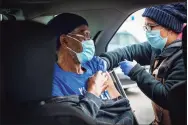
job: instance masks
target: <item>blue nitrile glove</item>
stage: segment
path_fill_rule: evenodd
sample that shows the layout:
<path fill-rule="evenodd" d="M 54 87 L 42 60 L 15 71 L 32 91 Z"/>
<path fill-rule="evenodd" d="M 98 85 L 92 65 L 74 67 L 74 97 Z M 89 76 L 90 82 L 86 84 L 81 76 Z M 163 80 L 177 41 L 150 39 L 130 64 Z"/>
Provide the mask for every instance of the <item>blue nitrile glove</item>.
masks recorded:
<path fill-rule="evenodd" d="M 135 62 L 133 62 L 125 60 L 125 61 L 120 62 L 119 65 L 120 63 L 120 68 L 121 68 L 123 73 L 126 75 L 128 75 L 132 69 L 137 63 Z"/>

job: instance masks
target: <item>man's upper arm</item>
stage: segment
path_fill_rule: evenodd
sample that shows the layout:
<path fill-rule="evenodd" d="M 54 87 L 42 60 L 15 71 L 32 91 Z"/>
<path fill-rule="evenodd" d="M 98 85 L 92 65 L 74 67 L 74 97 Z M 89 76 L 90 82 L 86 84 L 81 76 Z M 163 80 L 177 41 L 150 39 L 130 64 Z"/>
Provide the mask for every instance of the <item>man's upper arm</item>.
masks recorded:
<path fill-rule="evenodd" d="M 105 72 L 106 71 L 108 70 L 106 68 L 104 62 L 100 57 L 96 56 L 94 56 L 92 60 L 88 62 L 87 63 L 87 64 L 91 69 L 93 73 L 94 74 L 100 70 Z"/>

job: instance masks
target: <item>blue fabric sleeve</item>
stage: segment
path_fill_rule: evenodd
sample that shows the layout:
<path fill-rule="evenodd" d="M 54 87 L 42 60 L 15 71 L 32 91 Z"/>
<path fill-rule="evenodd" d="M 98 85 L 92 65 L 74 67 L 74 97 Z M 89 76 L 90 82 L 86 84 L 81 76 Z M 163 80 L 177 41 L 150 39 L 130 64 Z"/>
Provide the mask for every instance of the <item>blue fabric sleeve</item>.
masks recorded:
<path fill-rule="evenodd" d="M 86 64 L 90 67 L 94 75 L 97 71 L 99 71 L 100 70 L 105 72 L 106 71 L 107 71 L 104 60 L 98 56 L 94 56 L 92 60 L 87 62 Z"/>
<path fill-rule="evenodd" d="M 104 72 L 107 71 L 104 60 L 98 56 L 94 56 L 92 60 L 87 62 L 86 65 L 89 66 L 92 71 L 93 75 L 94 74 L 100 70 Z M 110 95 L 109 95 L 108 91 L 105 91 L 105 92 L 101 94 L 100 98 L 105 99 L 103 100 L 110 99 Z"/>

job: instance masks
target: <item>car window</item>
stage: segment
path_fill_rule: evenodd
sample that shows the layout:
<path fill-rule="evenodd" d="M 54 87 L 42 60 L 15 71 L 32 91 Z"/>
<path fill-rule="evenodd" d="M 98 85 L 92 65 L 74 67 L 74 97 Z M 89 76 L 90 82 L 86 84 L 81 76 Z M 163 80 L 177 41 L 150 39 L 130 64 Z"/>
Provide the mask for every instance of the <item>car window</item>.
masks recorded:
<path fill-rule="evenodd" d="M 141 43 L 146 41 L 145 31 L 144 31 L 143 27 L 144 23 L 144 19 L 142 16 L 143 13 L 145 9 L 142 9 L 137 11 L 128 17 L 115 34 L 110 41 L 107 47 L 107 51 L 112 51 L 118 48 L 122 48 L 129 45 Z M 115 72 L 119 78 L 123 86 L 123 88 L 128 88 L 133 85 L 134 87 L 135 82 L 131 81 L 128 76 L 125 76 L 119 67 L 113 70 L 115 71 Z M 144 66 L 147 72 L 148 71 L 149 73 L 149 66 Z"/>
<path fill-rule="evenodd" d="M 114 35 L 109 43 L 108 48 L 107 46 L 107 51 L 112 51 L 118 48 L 121 48 L 126 46 L 143 42 L 147 41 L 146 40 L 145 32 L 143 28 L 144 20 L 143 16 L 142 18 L 142 13 L 143 13 L 145 9 L 142 9 L 134 13 L 130 16 L 129 16 L 118 30 L 115 35 Z"/>

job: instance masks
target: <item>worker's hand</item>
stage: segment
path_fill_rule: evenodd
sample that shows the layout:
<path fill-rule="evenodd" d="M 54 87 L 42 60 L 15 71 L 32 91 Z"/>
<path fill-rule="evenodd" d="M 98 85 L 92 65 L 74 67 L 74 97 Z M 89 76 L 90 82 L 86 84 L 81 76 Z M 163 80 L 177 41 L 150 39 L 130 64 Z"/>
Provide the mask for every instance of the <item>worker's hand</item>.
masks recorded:
<path fill-rule="evenodd" d="M 126 60 L 119 63 L 120 64 L 120 68 L 121 68 L 123 73 L 126 75 L 128 75 L 132 69 L 137 63 L 135 62 L 133 62 Z"/>
<path fill-rule="evenodd" d="M 102 92 L 104 92 L 108 86 L 108 84 L 106 82 L 108 78 L 108 74 L 107 76 L 106 72 L 98 71 L 100 72 L 98 72 L 90 78 L 89 78 L 88 82 L 87 91 L 97 96 L 100 96 Z"/>

